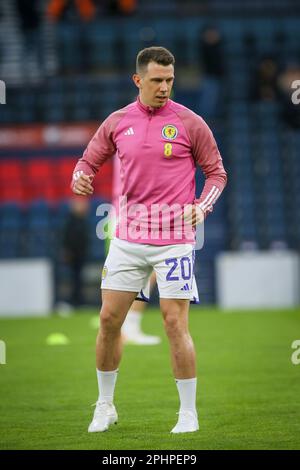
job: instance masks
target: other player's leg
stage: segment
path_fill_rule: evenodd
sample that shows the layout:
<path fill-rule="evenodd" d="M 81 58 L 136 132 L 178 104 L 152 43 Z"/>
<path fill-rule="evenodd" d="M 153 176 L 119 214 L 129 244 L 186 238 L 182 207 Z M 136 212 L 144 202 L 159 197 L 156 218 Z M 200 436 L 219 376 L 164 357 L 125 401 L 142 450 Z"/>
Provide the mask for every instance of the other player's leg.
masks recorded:
<path fill-rule="evenodd" d="M 139 300 L 135 300 L 132 305 L 127 315 L 122 327 L 122 336 L 125 342 L 126 343 L 138 345 L 156 345 L 161 342 L 161 338 L 157 336 L 149 335 L 143 332 L 141 324 L 143 315 L 147 306 L 147 302 Z M 150 278 L 150 291 L 152 290 L 156 281 L 156 276 L 154 271 Z"/>

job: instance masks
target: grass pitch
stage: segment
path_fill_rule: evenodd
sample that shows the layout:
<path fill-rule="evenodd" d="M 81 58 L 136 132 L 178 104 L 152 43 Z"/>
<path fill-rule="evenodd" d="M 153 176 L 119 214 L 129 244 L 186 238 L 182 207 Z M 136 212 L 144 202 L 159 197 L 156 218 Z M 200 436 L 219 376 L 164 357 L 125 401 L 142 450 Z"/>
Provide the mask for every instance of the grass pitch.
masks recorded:
<path fill-rule="evenodd" d="M 97 391 L 94 356 L 96 330 L 91 327 L 91 320 L 97 312 L 91 310 L 78 313 L 70 318 L 22 319 L 0 320 L 0 339 L 6 342 L 7 364 L 0 366 L 0 449 L 95 449 L 100 450 L 147 449 L 165 450 L 206 449 L 300 449 L 300 365 L 293 365 L 291 361 L 293 340 L 300 339 L 300 310 L 222 313 L 217 310 L 192 307 L 190 317 L 190 325 L 198 356 L 198 406 L 200 425 L 200 432 L 177 436 L 169 434 L 177 419 L 178 401 L 177 391 L 171 372 L 168 345 L 158 310 L 152 308 L 144 316 L 144 331 L 162 336 L 163 342 L 158 346 L 126 346 L 119 372 L 115 400 L 120 422 L 104 433 L 88 434 L 87 428 L 93 413 L 92 403 L 96 401 Z M 70 344 L 49 346 L 45 339 L 52 333 L 63 333 L 70 340 Z"/>

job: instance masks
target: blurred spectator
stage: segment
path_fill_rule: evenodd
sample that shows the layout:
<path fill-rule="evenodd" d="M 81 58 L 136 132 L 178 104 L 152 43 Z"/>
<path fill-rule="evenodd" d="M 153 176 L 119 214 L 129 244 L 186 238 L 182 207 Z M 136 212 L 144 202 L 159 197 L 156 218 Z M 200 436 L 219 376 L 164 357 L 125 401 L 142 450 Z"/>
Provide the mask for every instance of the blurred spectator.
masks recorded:
<path fill-rule="evenodd" d="M 257 67 L 253 81 L 251 85 L 250 96 L 253 101 L 276 101 L 278 98 L 278 86 L 277 84 L 279 72 L 279 66 L 276 60 L 271 54 L 262 58 Z"/>
<path fill-rule="evenodd" d="M 0 5 L 0 65 L 3 59 L 4 51 L 2 35 L 3 33 L 1 35 L 2 29 L 1 24 L 3 20 L 4 15 L 3 12 L 3 8 L 1 4 Z"/>
<path fill-rule="evenodd" d="M 137 0 L 109 0 L 108 5 L 108 7 L 109 13 L 117 15 L 129 15 L 135 13 L 135 12 L 137 8 Z"/>
<path fill-rule="evenodd" d="M 89 21 L 94 19 L 96 12 L 96 8 L 93 0 L 50 0 L 48 4 L 47 10 L 47 14 L 49 18 L 55 21 L 62 19 L 72 19 L 79 15 L 79 18 L 84 21 Z"/>
<path fill-rule="evenodd" d="M 19 18 L 20 26 L 23 38 L 23 42 L 21 62 L 22 73 L 24 78 L 34 79 L 36 77 L 40 78 L 40 76 L 45 71 L 44 62 L 44 54 L 42 36 L 40 28 L 41 21 L 41 17 L 38 0 L 15 0 L 16 11 Z"/>
<path fill-rule="evenodd" d="M 203 76 L 201 84 L 200 94 L 199 111 L 205 118 L 211 118 L 215 116 L 219 110 L 221 86 L 223 77 L 225 73 L 224 55 L 222 42 L 223 40 L 220 32 L 215 26 L 207 26 L 201 33 L 199 44 L 199 53 L 200 65 L 203 72 Z"/>
<path fill-rule="evenodd" d="M 98 3 L 94 0 L 50 0 L 48 4 L 47 11 L 48 18 L 57 24 L 57 30 L 55 35 L 57 59 L 59 66 L 59 72 L 63 74 L 86 73 L 89 69 L 90 65 L 89 60 L 90 51 L 87 42 L 87 30 L 90 26 L 90 24 L 96 17 Z"/>
<path fill-rule="evenodd" d="M 71 209 L 64 228 L 63 237 L 64 259 L 70 269 L 71 275 L 71 291 L 70 302 L 74 308 L 83 304 L 82 287 L 82 273 L 87 257 L 89 238 L 89 228 L 87 219 L 89 207 L 87 199 L 83 197 L 73 197 L 71 204 Z"/>
<path fill-rule="evenodd" d="M 278 82 L 279 93 L 281 110 L 281 114 L 284 121 L 288 127 L 295 129 L 300 129 L 300 105 L 292 103 L 292 95 L 295 90 L 291 87 L 293 82 L 300 79 L 300 65 L 297 61 L 288 65 L 286 69 L 279 75 Z"/>
<path fill-rule="evenodd" d="M 200 62 L 202 66 L 205 75 L 211 77 L 222 78 L 224 74 L 225 70 L 224 63 L 224 57 L 221 33 L 217 28 L 213 26 L 209 26 L 204 29 L 201 34 L 200 41 Z"/>

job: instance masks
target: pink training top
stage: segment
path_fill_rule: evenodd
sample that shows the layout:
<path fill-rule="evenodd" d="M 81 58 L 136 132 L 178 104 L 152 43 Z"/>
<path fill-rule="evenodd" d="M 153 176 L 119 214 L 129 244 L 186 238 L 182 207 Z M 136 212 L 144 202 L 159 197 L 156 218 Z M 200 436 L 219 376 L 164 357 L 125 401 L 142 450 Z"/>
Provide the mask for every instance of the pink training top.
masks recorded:
<path fill-rule="evenodd" d="M 120 165 L 120 160 L 117 155 L 113 158 L 113 171 L 112 192 L 112 202 L 118 214 L 118 211 L 119 197 L 122 196 L 122 183 L 120 174 L 121 170 Z"/>
<path fill-rule="evenodd" d="M 161 245 L 191 243 L 191 233 L 184 232 L 180 234 L 177 221 L 185 205 L 198 203 L 206 215 L 213 210 L 213 206 L 224 188 L 227 178 L 217 145 L 211 131 L 203 119 L 184 106 L 170 100 L 161 108 L 153 108 L 143 105 L 138 97 L 135 102 L 111 114 L 101 125 L 93 137 L 75 168 L 74 174 L 80 171 L 88 175 L 96 173 L 106 160 L 117 154 L 120 164 L 121 195 L 127 199 L 123 204 L 116 233 L 116 237 L 134 242 Z M 205 175 L 205 183 L 200 198 L 195 201 L 195 172 L 197 163 Z M 163 204 L 173 208 L 169 230 L 165 230 L 164 220 L 165 216 L 158 215 L 157 207 Z"/>

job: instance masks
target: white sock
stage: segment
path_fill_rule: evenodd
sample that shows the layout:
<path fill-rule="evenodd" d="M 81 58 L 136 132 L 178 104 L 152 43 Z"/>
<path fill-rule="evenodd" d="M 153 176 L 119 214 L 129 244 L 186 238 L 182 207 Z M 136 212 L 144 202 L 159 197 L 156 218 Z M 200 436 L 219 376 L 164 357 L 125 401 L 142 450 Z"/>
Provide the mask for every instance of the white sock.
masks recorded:
<path fill-rule="evenodd" d="M 196 396 L 197 378 L 191 378 L 189 379 L 175 379 L 179 395 L 180 403 L 180 412 L 185 411 L 190 411 L 197 414 L 196 407 Z"/>
<path fill-rule="evenodd" d="M 97 373 L 98 386 L 99 390 L 99 394 L 98 401 L 108 403 L 113 403 L 115 385 L 117 379 L 118 369 L 113 371 L 100 371 L 96 369 Z"/>
<path fill-rule="evenodd" d="M 142 316 L 141 312 L 134 310 L 129 310 L 129 311 L 123 324 L 122 329 L 123 334 L 127 335 L 132 334 L 137 334 L 141 333 L 141 324 Z"/>

